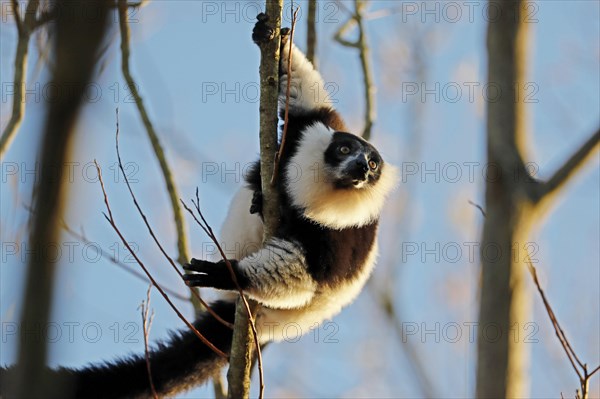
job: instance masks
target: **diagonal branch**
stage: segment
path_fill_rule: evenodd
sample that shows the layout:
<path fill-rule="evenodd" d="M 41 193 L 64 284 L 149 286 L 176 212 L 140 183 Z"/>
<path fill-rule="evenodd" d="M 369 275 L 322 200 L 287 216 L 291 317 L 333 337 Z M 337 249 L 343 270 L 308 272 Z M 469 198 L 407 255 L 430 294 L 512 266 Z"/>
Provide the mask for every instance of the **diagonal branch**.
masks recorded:
<path fill-rule="evenodd" d="M 589 392 L 589 381 L 594 374 L 600 369 L 600 366 L 596 367 L 592 372 L 588 372 L 587 365 L 581 361 L 572 347 L 553 310 L 539 281 L 536 269 L 527 250 L 525 252 L 525 263 L 541 298 L 556 335 L 567 356 L 568 359 L 579 379 L 581 391 L 577 390 L 576 399 L 587 399 Z M 487 217 L 486 213 L 481 206 L 469 200 L 469 203 L 479 209 L 484 217 Z"/>
<path fill-rule="evenodd" d="M 30 0 L 27 5 L 25 19 L 21 19 L 18 2 L 14 0 L 11 3 L 17 29 L 18 35 L 14 64 L 13 86 L 14 88 L 11 117 L 3 131 L 0 140 L 0 157 L 3 157 L 10 146 L 19 129 L 23 119 L 25 111 L 25 86 L 27 67 L 28 47 L 35 21 L 35 16 L 39 6 L 39 0 Z"/>
<path fill-rule="evenodd" d="M 162 254 L 179 276 L 179 277 L 183 279 L 183 274 L 175 264 L 173 260 L 166 252 L 152 229 L 145 214 L 142 210 L 136 198 L 122 163 L 119 146 L 119 130 L 118 107 L 116 110 L 116 128 L 115 143 L 118 161 L 118 165 L 132 199 L 137 210 L 146 226 L 149 233 Z M 232 328 L 234 326 L 220 317 L 217 313 L 213 311 L 207 303 L 203 300 L 195 289 L 191 289 L 191 292 L 195 299 L 205 307 L 209 313 L 221 323 L 228 327 Z"/>
<path fill-rule="evenodd" d="M 117 234 L 125 246 L 150 280 L 177 315 L 192 331 L 199 339 L 218 355 L 227 358 L 226 354 L 216 347 L 191 324 L 173 303 L 169 297 L 155 280 L 144 264 L 133 250 L 117 226 L 112 213 L 102 177 L 100 166 L 95 162 L 96 167 L 101 188 L 103 193 L 105 205 L 106 206 L 108 215 L 104 214 L 106 219 Z"/>
<path fill-rule="evenodd" d="M 600 141 L 600 129 L 599 129 L 585 141 L 581 147 L 554 173 L 554 175 L 539 187 L 539 195 L 538 200 L 546 199 L 545 197 L 550 196 L 554 193 L 559 191 L 571 178 L 591 157 L 598 150 Z"/>

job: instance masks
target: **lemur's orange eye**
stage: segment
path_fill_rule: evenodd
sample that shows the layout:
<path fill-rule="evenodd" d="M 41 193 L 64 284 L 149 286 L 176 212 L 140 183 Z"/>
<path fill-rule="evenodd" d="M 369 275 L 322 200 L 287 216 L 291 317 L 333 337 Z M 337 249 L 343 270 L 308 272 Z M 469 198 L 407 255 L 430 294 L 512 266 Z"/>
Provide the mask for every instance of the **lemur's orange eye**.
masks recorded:
<path fill-rule="evenodd" d="M 342 154 L 346 155 L 350 153 L 350 151 L 349 147 L 345 146 L 341 146 L 339 150 Z"/>
<path fill-rule="evenodd" d="M 369 167 L 373 170 L 375 170 L 378 166 L 377 162 L 376 162 L 372 160 L 370 160 L 369 163 Z"/>

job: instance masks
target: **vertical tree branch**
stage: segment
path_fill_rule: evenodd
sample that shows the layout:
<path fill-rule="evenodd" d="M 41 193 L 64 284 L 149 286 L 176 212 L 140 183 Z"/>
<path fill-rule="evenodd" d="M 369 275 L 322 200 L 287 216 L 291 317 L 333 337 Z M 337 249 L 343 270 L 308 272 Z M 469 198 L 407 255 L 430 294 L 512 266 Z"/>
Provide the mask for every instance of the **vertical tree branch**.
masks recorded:
<path fill-rule="evenodd" d="M 261 182 L 263 195 L 264 239 L 270 237 L 274 232 L 279 221 L 278 206 L 278 196 L 276 186 L 270 184 L 274 169 L 274 159 L 277 149 L 277 142 L 279 71 L 280 30 L 282 14 L 283 0 L 266 0 L 265 10 L 275 31 L 273 40 L 260 45 L 261 54 L 260 69 L 260 152 Z M 236 399 L 245 399 L 249 397 L 250 375 L 252 361 L 251 328 L 248 317 L 241 301 L 238 300 L 228 374 L 229 398 Z M 253 313 L 257 311 L 258 304 L 251 303 Z"/>
<path fill-rule="evenodd" d="M 373 124 L 376 118 L 375 99 L 375 91 L 370 60 L 370 49 L 367 42 L 366 35 L 366 29 L 363 23 L 363 14 L 367 3 L 363 0 L 355 0 L 355 18 L 357 22 L 359 34 L 358 45 L 360 61 L 363 74 L 363 82 L 365 101 L 365 109 L 363 134 L 362 135 L 365 140 L 369 140 L 371 136 L 371 132 Z"/>
<path fill-rule="evenodd" d="M 86 85 L 92 76 L 97 50 L 104 36 L 108 11 L 108 1 L 97 1 L 88 3 L 67 1 L 57 1 L 56 6 L 65 11 L 57 18 L 55 47 L 57 66 L 51 82 L 57 87 L 70 87 L 68 91 L 48 104 L 48 110 L 40 148 L 40 176 L 35 189 L 34 210 L 29 246 L 37 251 L 37 256 L 31 257 L 28 264 L 21 321 L 22 328 L 44 327 L 47 323 L 52 301 L 52 293 L 57 259 L 41 249 L 60 241 L 60 222 L 65 200 L 65 179 L 56 179 L 55 171 L 67 162 L 77 117 Z M 24 335 L 19 343 L 17 373 L 14 387 L 9 387 L 12 392 L 11 397 L 64 397 L 66 387 L 58 381 L 50 380 L 44 371 L 47 358 L 46 340 L 40 339 L 29 339 Z M 96 18 L 85 18 L 92 14 Z"/>
<path fill-rule="evenodd" d="M 362 135 L 364 139 L 369 140 L 371 136 L 372 127 L 376 118 L 375 95 L 376 90 L 373 82 L 372 71 L 370 61 L 370 49 L 367 42 L 365 26 L 363 22 L 365 9 L 367 4 L 364 0 L 354 0 L 354 4 L 355 8 L 354 13 L 348 21 L 339 28 L 333 37 L 337 42 L 345 46 L 358 49 L 362 72 L 363 72 L 363 82 L 365 101 L 364 126 Z M 359 38 L 355 41 L 351 41 L 344 38 L 345 33 L 356 25 L 358 28 Z"/>
<path fill-rule="evenodd" d="M 313 65 L 317 70 L 317 58 L 316 54 L 317 44 L 316 21 L 317 5 L 317 0 L 308 0 L 307 30 L 307 46 L 306 57 Z"/>
<path fill-rule="evenodd" d="M 476 398 L 487 398 L 527 397 L 528 380 L 526 367 L 529 350 L 520 340 L 515 340 L 510 331 L 523 325 L 529 311 L 529 298 L 525 284 L 526 276 L 522 261 L 515 253 L 521 253 L 533 218 L 532 205 L 524 189 L 526 181 L 522 156 L 525 152 L 525 105 L 516 88 L 523 84 L 525 78 L 527 33 L 525 19 L 522 14 L 527 0 L 509 1 L 491 0 L 487 37 L 488 57 L 488 80 L 502 91 L 499 100 L 487 103 L 487 148 L 488 164 L 497 167 L 500 178 L 486 180 L 486 214 L 481 245 L 482 279 L 478 342 L 478 359 L 476 383 Z M 490 325 L 498 328 L 503 334 L 498 340 L 490 336 Z M 493 254 L 490 248 L 497 249 Z M 514 176 L 523 176 L 519 180 Z"/>
<path fill-rule="evenodd" d="M 187 263 L 190 259 L 187 240 L 185 223 L 179 201 L 179 194 L 169 165 L 167 161 L 161 144 L 155 129 L 150 119 L 137 86 L 130 71 L 129 59 L 130 55 L 130 29 L 127 20 L 127 13 L 128 5 L 127 0 L 118 0 L 119 23 L 121 36 L 122 73 L 131 92 L 155 154 L 160 166 L 165 182 L 171 205 L 173 211 L 177 234 L 178 261 L 181 265 Z M 193 300 L 196 309 L 198 304 Z"/>

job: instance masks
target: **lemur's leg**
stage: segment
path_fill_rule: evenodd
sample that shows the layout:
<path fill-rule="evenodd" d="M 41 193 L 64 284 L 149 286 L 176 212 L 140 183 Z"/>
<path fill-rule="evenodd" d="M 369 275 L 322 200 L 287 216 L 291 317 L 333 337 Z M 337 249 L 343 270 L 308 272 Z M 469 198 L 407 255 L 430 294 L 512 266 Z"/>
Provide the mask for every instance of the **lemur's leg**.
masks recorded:
<path fill-rule="evenodd" d="M 302 52 L 292 43 L 292 63 L 291 67 L 292 73 L 289 108 L 290 114 L 299 114 L 322 109 L 332 109 L 332 103 L 329 95 L 325 88 L 324 82 L 320 74 Z M 290 53 L 289 36 L 291 31 L 287 28 L 282 28 L 281 33 L 280 72 L 280 90 L 279 101 L 281 109 L 285 108 L 288 74 L 288 61 Z M 262 13 L 257 16 L 258 21 L 255 25 L 252 36 L 255 43 L 259 44 L 266 41 L 272 40 L 274 35 L 274 30 L 269 23 L 269 17 Z"/>
<path fill-rule="evenodd" d="M 316 287 L 316 283 L 308 271 L 305 257 L 302 248 L 293 242 L 272 237 L 268 242 L 265 247 L 256 253 L 239 261 L 235 260 L 230 261 L 240 287 L 252 298 L 271 308 L 295 308 L 303 306 L 313 297 Z M 191 263 L 185 266 L 186 269 L 198 272 L 198 274 L 189 274 L 184 276 L 186 283 L 191 286 L 210 287 L 227 290 L 235 290 L 236 288 L 229 271 L 224 261 L 214 262 L 192 259 Z"/>

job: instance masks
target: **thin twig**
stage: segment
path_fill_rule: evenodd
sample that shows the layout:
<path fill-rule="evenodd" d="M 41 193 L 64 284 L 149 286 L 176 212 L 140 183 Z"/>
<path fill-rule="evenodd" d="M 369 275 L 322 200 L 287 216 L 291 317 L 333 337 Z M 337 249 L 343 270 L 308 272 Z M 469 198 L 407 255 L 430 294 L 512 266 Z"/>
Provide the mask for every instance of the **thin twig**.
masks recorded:
<path fill-rule="evenodd" d="M 131 268 L 123 262 L 118 259 L 114 256 L 110 255 L 110 252 L 101 246 L 96 242 L 89 239 L 87 237 L 83 231 L 79 232 L 75 231 L 63 218 L 60 222 L 61 227 L 67 234 L 88 246 L 92 245 L 98 248 L 99 255 L 138 279 L 146 283 L 151 283 L 147 276 Z M 183 301 L 190 301 L 191 298 L 183 295 L 161 284 L 163 290 L 171 296 Z M 30 213 L 35 213 L 31 206 L 23 202 L 23 207 Z"/>
<path fill-rule="evenodd" d="M 113 217 L 102 177 L 100 166 L 94 161 L 97 171 L 101 188 L 103 193 L 105 205 L 107 209 L 108 215 L 104 214 L 105 217 L 122 242 L 131 254 L 150 280 L 177 315 L 194 333 L 199 339 L 218 355 L 227 358 L 227 355 L 216 347 L 207 339 L 189 322 L 172 302 L 169 297 L 164 291 L 156 282 L 144 264 L 132 249 L 116 224 Z"/>
<path fill-rule="evenodd" d="M 475 203 L 470 200 L 468 200 L 468 203 L 473 206 L 480 210 L 484 218 L 488 216 L 487 215 L 485 211 L 482 207 L 481 205 Z"/>
<path fill-rule="evenodd" d="M 525 250 L 525 260 L 528 270 L 539 293 L 556 335 L 580 381 L 580 385 L 581 391 L 576 390 L 576 398 L 587 399 L 589 392 L 589 380 L 600 368 L 600 366 L 596 367 L 591 373 L 588 373 L 586 364 L 581 361 L 572 347 L 553 310 L 538 279 L 537 271 L 533 263 L 527 250 Z M 478 208 L 482 213 L 485 218 L 486 214 L 482 207 L 470 201 L 469 203 Z"/>
<path fill-rule="evenodd" d="M 123 166 L 120 154 L 119 143 L 119 126 L 118 107 L 116 110 L 116 125 L 115 144 L 118 161 L 118 165 L 132 199 L 137 210 L 145 224 L 149 233 L 157 246 L 163 255 L 182 280 L 183 278 L 183 274 L 175 264 L 172 258 L 167 254 L 150 225 L 146 216 L 141 208 L 133 191 Z M 213 311 L 207 303 L 203 300 L 195 289 L 190 289 L 192 294 L 207 310 L 207 311 L 221 323 L 229 328 L 233 328 L 233 325 L 220 317 L 217 313 Z"/>
<path fill-rule="evenodd" d="M 284 150 L 285 141 L 286 141 L 289 117 L 289 102 L 291 90 L 292 72 L 292 58 L 293 50 L 292 52 L 294 32 L 297 19 L 297 15 L 300 8 L 298 6 L 295 11 L 292 8 L 292 20 L 289 41 L 289 49 L 287 65 L 287 77 L 288 75 L 286 90 L 286 99 L 284 115 L 284 123 L 282 131 L 281 143 L 275 157 L 273 174 L 271 180 L 272 186 L 276 183 L 279 172 L 279 163 Z"/>
<path fill-rule="evenodd" d="M 536 270 L 532 263 L 528 253 L 526 253 L 525 260 L 536 287 L 541 297 L 546 310 L 552 324 L 555 330 L 555 333 L 561 344 L 580 380 L 584 379 L 575 363 L 575 361 L 581 365 L 581 363 L 575 354 L 566 337 L 553 311 L 539 282 Z"/>
<path fill-rule="evenodd" d="M 133 269 L 115 257 L 109 254 L 111 252 L 105 250 L 95 242 L 90 241 L 83 233 L 78 233 L 71 228 L 63 219 L 61 226 L 65 232 L 75 238 L 87 245 L 97 245 L 100 249 L 100 255 L 115 265 L 118 266 L 135 277 L 149 284 L 150 280 L 144 275 Z M 172 289 L 165 287 L 161 284 L 165 292 L 169 293 L 169 295 L 183 301 L 190 301 L 191 298 L 184 296 Z"/>
<path fill-rule="evenodd" d="M 254 316 L 246 299 L 243 291 L 238 281 L 230 261 L 228 260 L 211 227 L 206 220 L 200 208 L 199 201 L 199 192 L 197 187 L 196 190 L 196 202 L 192 199 L 191 201 L 201 219 L 200 222 L 191 209 L 181 200 L 180 200 L 183 206 L 192 216 L 196 222 L 213 242 L 216 246 L 231 276 L 232 280 L 238 291 L 247 313 L 256 347 L 257 352 L 260 388 L 260 392 L 259 397 L 262 399 L 264 394 L 264 377 L 262 357 Z"/>
<path fill-rule="evenodd" d="M 147 369 L 151 390 L 154 398 L 158 399 L 158 395 L 156 391 L 152 376 L 151 369 L 149 351 L 148 347 L 149 335 L 150 330 L 154 316 L 154 309 L 151 314 L 148 318 L 148 314 L 150 307 L 150 295 L 152 287 L 152 284 L 150 284 L 147 291 L 147 296 L 146 303 L 142 302 L 140 306 L 141 310 L 142 322 L 144 341 L 144 345 L 145 357 Z"/>

